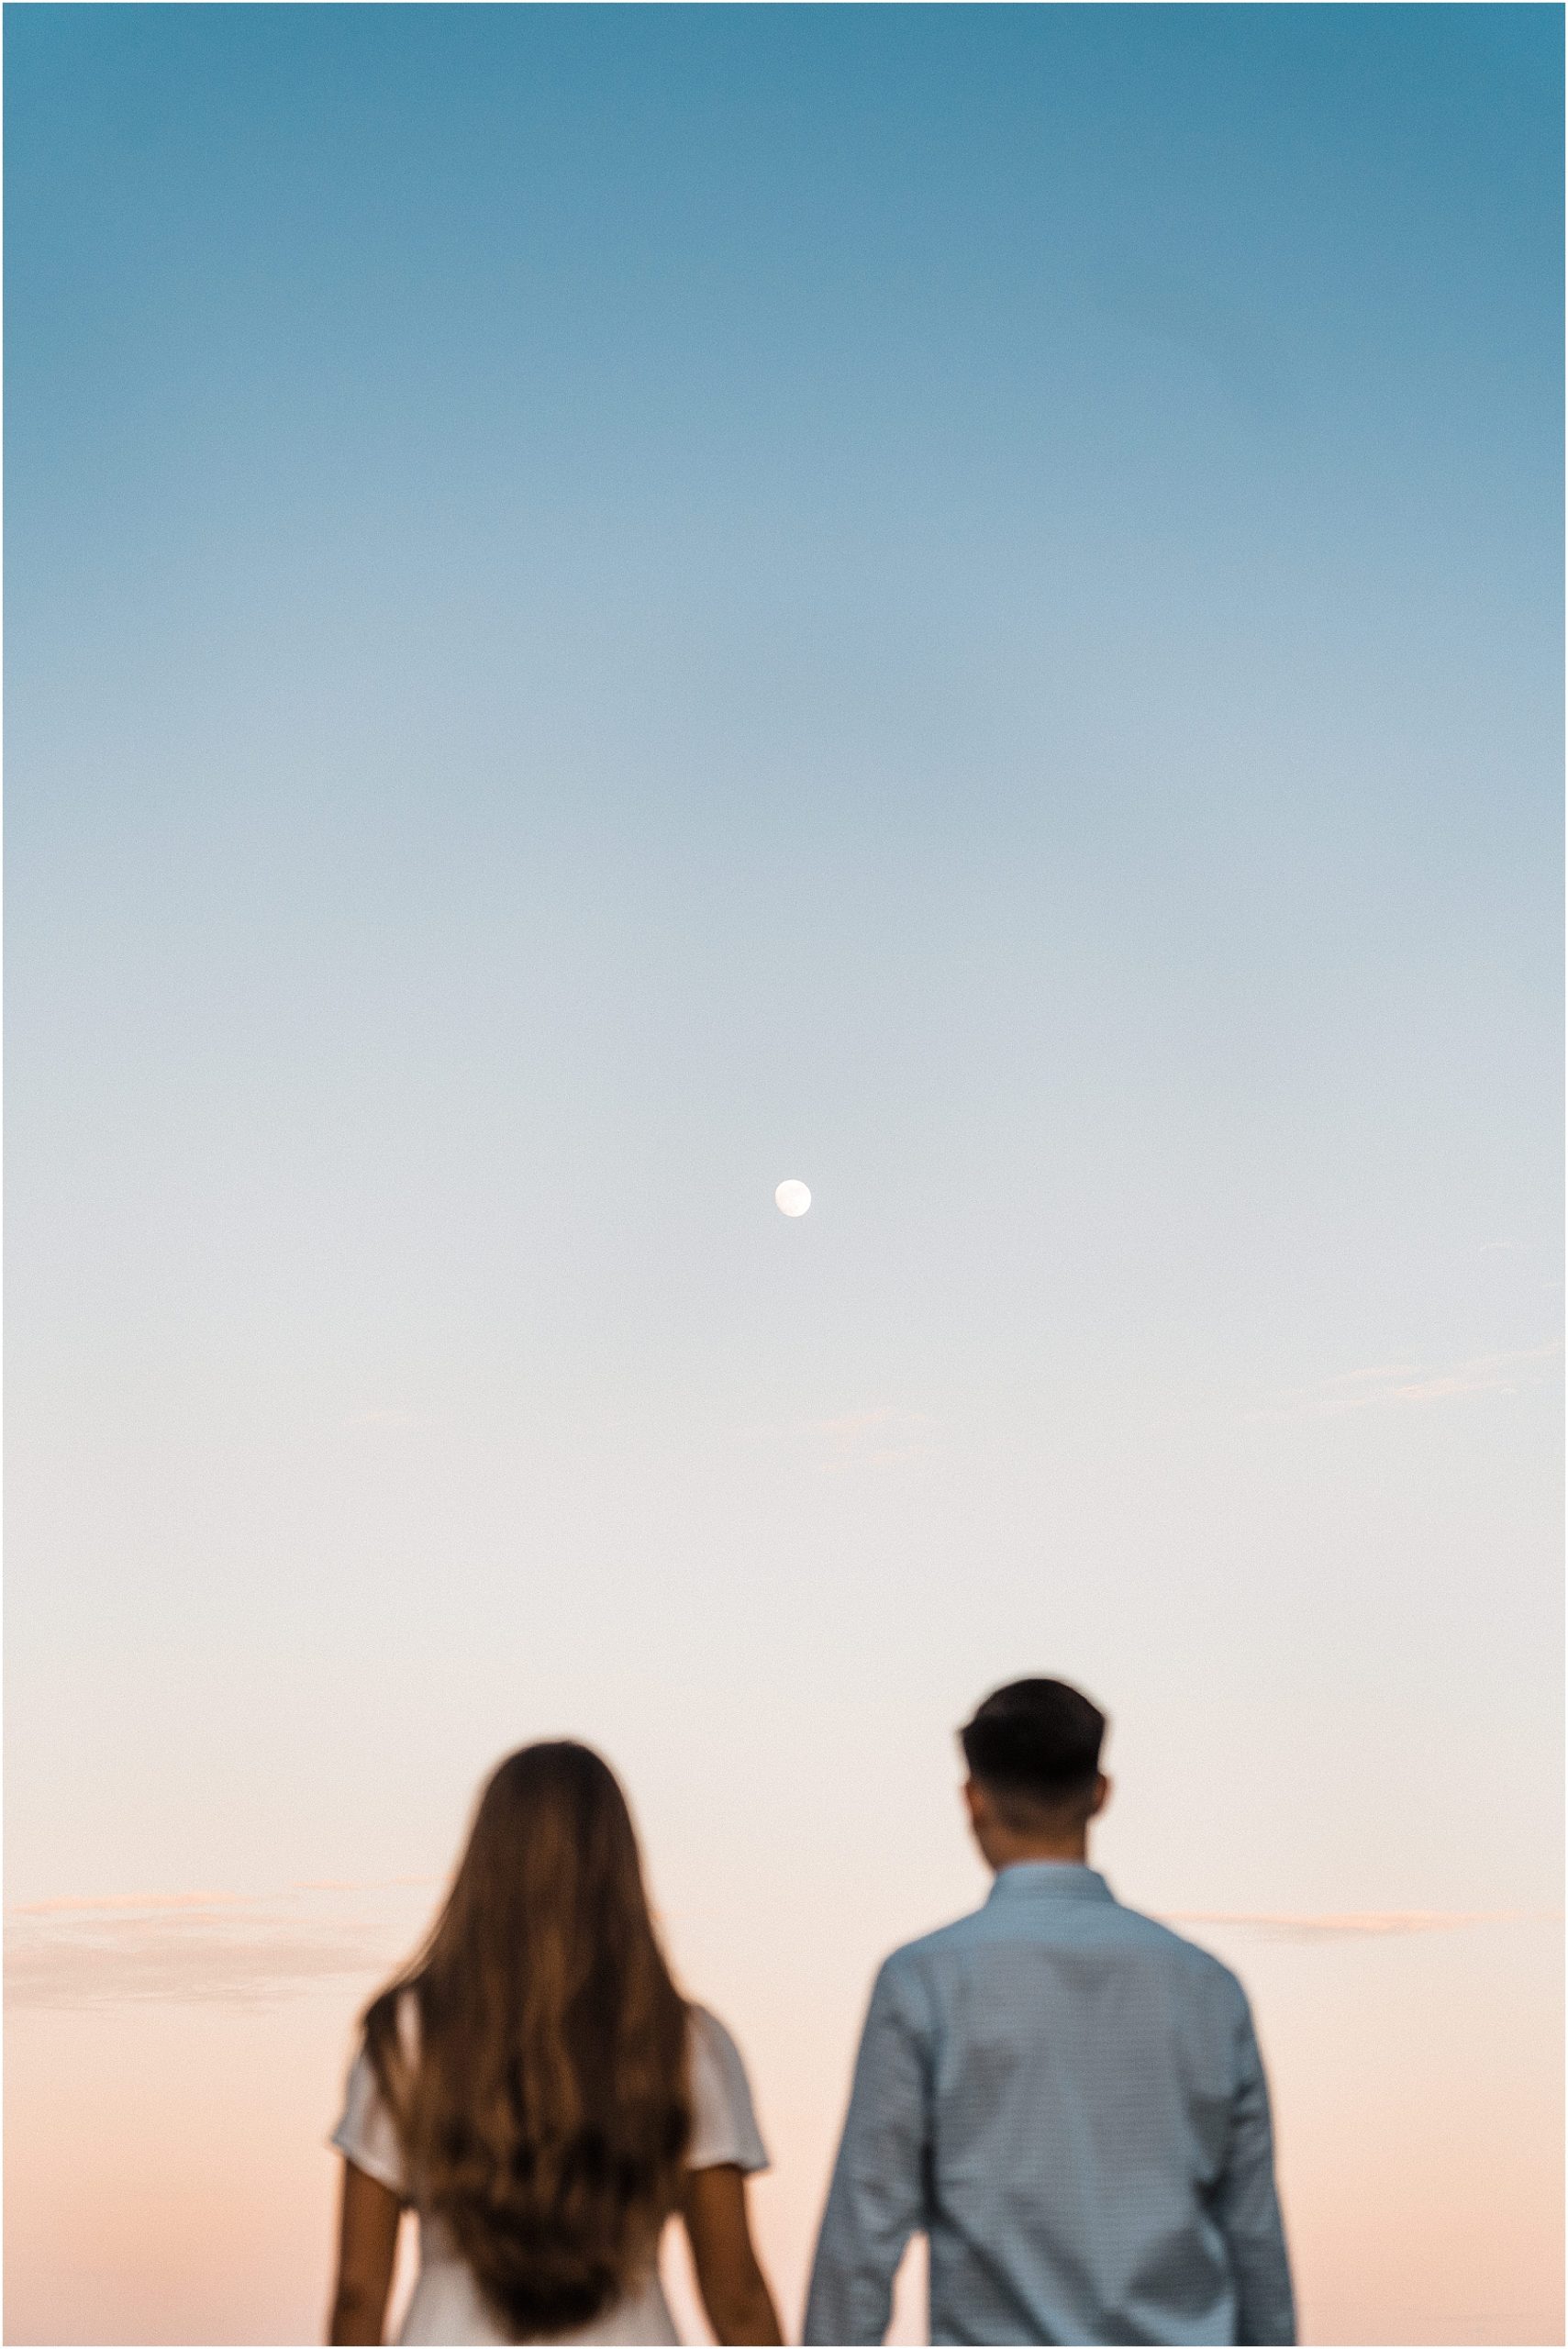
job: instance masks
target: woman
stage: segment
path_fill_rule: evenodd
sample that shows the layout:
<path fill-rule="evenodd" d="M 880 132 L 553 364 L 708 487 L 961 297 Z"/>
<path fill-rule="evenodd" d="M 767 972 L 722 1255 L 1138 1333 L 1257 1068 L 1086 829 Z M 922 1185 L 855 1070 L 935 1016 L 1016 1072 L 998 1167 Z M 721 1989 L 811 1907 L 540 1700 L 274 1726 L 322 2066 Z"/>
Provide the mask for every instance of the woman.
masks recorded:
<path fill-rule="evenodd" d="M 420 1959 L 370 2005 L 334 2143 L 345 2155 L 339 2266 L 330 2342 L 381 2342 L 402 2209 L 418 2212 L 421 2267 L 400 2341 L 448 2344 L 552 2342 L 665 2343 L 677 2341 L 655 2268 L 661 2230 L 673 2213 L 684 2220 L 703 2298 L 720 2343 L 779 2343 L 779 2322 L 751 2241 L 743 2180 L 766 2164 L 739 2053 L 720 2023 L 677 1994 L 650 1918 L 633 1826 L 619 1785 L 605 1763 L 580 1743 L 537 1743 L 508 1757 L 485 1787 L 452 1888 Z"/>

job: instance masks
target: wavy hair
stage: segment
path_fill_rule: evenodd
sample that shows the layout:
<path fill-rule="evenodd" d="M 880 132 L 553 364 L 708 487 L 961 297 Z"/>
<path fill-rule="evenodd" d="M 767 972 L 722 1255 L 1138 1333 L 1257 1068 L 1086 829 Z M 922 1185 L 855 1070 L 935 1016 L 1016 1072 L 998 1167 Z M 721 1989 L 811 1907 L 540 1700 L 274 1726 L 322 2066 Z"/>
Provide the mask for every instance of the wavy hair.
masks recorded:
<path fill-rule="evenodd" d="M 691 2121 L 686 2074 L 686 2009 L 671 1977 L 648 1908 L 634 1827 L 615 1774 L 586 1746 L 567 1741 L 532 1744 L 504 1760 L 484 1787 L 450 1894 L 421 1955 L 369 2006 L 364 2020 L 368 2057 L 395 2121 L 420 2210 L 444 2225 L 510 2340 L 520 2343 L 579 2331 L 634 2285 L 653 2259 L 662 2225 L 677 2203 Z M 399 2007 L 406 1993 L 417 2006 L 418 2044 L 411 2049 L 399 2031 Z"/>

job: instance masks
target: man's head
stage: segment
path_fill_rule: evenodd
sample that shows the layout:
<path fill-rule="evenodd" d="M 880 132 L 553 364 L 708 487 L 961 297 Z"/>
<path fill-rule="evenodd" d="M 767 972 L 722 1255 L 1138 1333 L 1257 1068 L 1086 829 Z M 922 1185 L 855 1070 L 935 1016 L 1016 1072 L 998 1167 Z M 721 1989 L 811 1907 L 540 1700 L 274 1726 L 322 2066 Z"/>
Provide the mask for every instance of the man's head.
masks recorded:
<path fill-rule="evenodd" d="M 988 1695 L 959 1734 L 970 1773 L 964 1791 L 973 1833 L 984 1858 L 994 1869 L 1030 1858 L 1081 1860 L 1086 1854 L 1088 1821 L 1104 1808 L 1110 1786 L 1098 1766 L 1106 1718 L 1089 1699 L 1065 1683 L 1037 1677 L 1010 1684 Z"/>

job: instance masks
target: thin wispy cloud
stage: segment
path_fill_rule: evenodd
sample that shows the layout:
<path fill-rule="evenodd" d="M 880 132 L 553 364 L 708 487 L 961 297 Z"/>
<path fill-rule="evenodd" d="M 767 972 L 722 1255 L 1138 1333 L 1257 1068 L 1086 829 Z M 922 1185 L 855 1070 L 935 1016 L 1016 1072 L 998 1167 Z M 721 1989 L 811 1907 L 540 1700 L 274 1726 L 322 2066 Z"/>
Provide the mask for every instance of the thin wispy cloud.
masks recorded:
<path fill-rule="evenodd" d="M 833 1459 L 841 1465 L 858 1462 L 873 1468 L 886 1468 L 918 1457 L 922 1449 L 921 1431 L 929 1424 L 925 1414 L 905 1412 L 884 1405 L 816 1422 L 817 1432 L 828 1441 Z"/>
<path fill-rule="evenodd" d="M 1520 1910 L 1468 1911 L 1394 1910 L 1390 1911 L 1340 1912 L 1166 1911 L 1165 1922 L 1186 1927 L 1210 1927 L 1239 1931 L 1253 1938 L 1301 1942 L 1362 1940 L 1448 1932 L 1479 1925 L 1550 1920 L 1554 1912 Z"/>
<path fill-rule="evenodd" d="M 356 1938 L 293 1935 L 254 1925 L 248 1931 L 225 1932 L 194 1924 L 180 1932 L 148 1920 L 124 1920 L 90 1936 L 58 1933 L 8 1948 L 6 1965 L 6 2000 L 11 2009 L 67 2009 L 146 2003 L 245 2005 L 267 2004 L 302 1993 L 326 1979 L 365 1979 L 395 1964 L 400 1947 L 367 1933 Z"/>
<path fill-rule="evenodd" d="M 326 1981 L 367 1984 L 406 1954 L 418 1923 L 417 1904 L 375 1896 L 430 1892 L 432 1879 L 403 1878 L 303 1884 L 269 1895 L 201 1891 L 61 1898 L 17 1904 L 6 1915 L 6 1996 L 14 2009 L 71 2009 L 144 2003 L 256 2005 L 306 1994 Z"/>
<path fill-rule="evenodd" d="M 297 1896 L 321 1893 L 362 1894 L 412 1887 L 428 1888 L 440 1880 L 425 1876 L 403 1876 L 373 1879 L 309 1879 L 297 1881 L 280 1893 L 247 1894 L 229 1890 L 140 1892 L 94 1896 L 63 1896 L 37 1901 L 14 1903 L 6 1911 L 7 1920 L 41 1917 L 72 1915 L 88 1917 L 123 1912 L 192 1911 L 256 1908 Z"/>
<path fill-rule="evenodd" d="M 929 1456 L 926 1432 L 930 1423 L 927 1414 L 901 1410 L 888 1404 L 879 1404 L 833 1416 L 781 1426 L 756 1427 L 747 1431 L 753 1440 L 788 1445 L 815 1455 L 817 1467 L 828 1473 L 841 1473 L 855 1467 L 884 1470 Z"/>
<path fill-rule="evenodd" d="M 1418 1363 L 1373 1365 L 1342 1373 L 1286 1397 L 1277 1405 L 1245 1414 L 1248 1422 L 1335 1417 L 1356 1412 L 1443 1403 L 1478 1395 L 1510 1396 L 1540 1385 L 1562 1349 L 1555 1341 L 1532 1348 L 1486 1353 L 1440 1368 Z"/>
<path fill-rule="evenodd" d="M 301 1880 L 289 1888 L 293 1893 L 351 1893 L 373 1892 L 407 1888 L 428 1888 L 439 1883 L 440 1878 L 419 1875 L 406 1875 L 375 1879 L 316 1879 Z"/>
<path fill-rule="evenodd" d="M 873 1431 L 899 1419 L 902 1416 L 886 1405 L 808 1423 L 820 1432 L 840 1440 L 852 1442 Z"/>
<path fill-rule="evenodd" d="M 114 1895 L 93 1898 L 66 1897 L 13 1905 L 6 1912 L 8 1920 L 76 1915 L 85 1917 L 112 1915 L 122 1912 L 206 1911 L 244 1906 L 249 1897 L 230 1892 L 189 1891 L 185 1892 Z"/>

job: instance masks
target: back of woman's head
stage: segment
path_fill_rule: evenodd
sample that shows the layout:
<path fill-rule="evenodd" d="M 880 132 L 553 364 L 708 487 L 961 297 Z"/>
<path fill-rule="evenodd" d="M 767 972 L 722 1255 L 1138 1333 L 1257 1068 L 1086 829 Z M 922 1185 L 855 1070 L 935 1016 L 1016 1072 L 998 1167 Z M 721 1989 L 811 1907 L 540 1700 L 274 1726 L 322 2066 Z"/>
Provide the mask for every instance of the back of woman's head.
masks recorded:
<path fill-rule="evenodd" d="M 365 2019 L 370 2058 L 397 2121 L 420 2207 L 445 2225 L 511 2339 L 524 2341 L 583 2328 L 637 2280 L 676 2200 L 690 2122 L 685 2077 L 685 2009 L 671 1980 L 649 1913 L 633 1825 L 615 1775 L 587 1747 L 563 1741 L 527 1747 L 505 1760 L 484 1788 L 451 1890 L 422 1959 L 373 2003 Z M 396 2013 L 403 1991 L 417 2000 L 417 2055 L 405 2060 Z"/>

